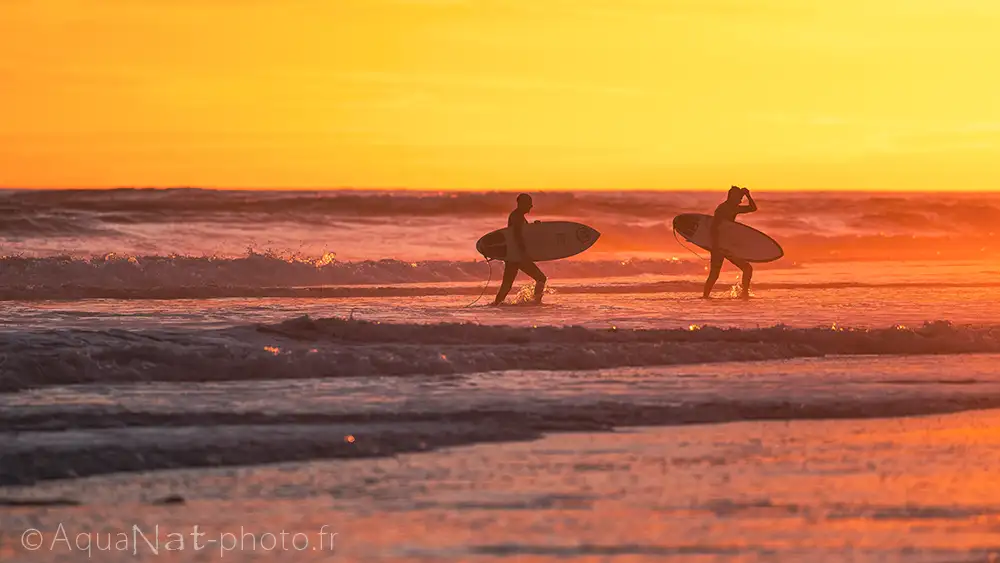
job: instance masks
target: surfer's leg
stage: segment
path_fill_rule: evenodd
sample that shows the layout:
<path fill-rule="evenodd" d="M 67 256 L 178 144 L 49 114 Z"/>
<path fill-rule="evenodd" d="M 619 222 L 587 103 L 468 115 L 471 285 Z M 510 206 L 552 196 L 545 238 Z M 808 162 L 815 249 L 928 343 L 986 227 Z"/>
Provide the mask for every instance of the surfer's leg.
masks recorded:
<path fill-rule="evenodd" d="M 498 305 L 504 301 L 511 289 L 518 272 L 518 264 L 513 262 L 504 262 L 503 279 L 493 304 Z"/>
<path fill-rule="evenodd" d="M 704 287 L 703 297 L 706 298 L 710 297 L 713 288 L 720 274 L 724 258 L 721 254 L 713 252 L 711 256 L 710 271 Z"/>
<path fill-rule="evenodd" d="M 741 298 L 749 298 L 749 294 L 751 279 L 752 279 L 753 269 L 752 265 L 748 262 L 744 260 L 736 258 L 728 258 L 731 262 L 742 270 L 741 285 Z"/>
<path fill-rule="evenodd" d="M 524 272 L 535 280 L 534 297 L 534 301 L 540 304 L 547 279 L 534 262 L 526 262 L 520 264 L 520 270 Z"/>

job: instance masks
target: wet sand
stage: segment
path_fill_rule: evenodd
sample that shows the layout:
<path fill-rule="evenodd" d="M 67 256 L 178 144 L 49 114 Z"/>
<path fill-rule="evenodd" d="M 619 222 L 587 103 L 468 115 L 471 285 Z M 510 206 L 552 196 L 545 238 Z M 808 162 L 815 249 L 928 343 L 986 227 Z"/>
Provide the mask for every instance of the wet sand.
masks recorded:
<path fill-rule="evenodd" d="M 1000 487 L 995 486 L 1000 460 L 1000 410 L 907 418 L 825 421 L 768 421 L 626 429 L 613 432 L 553 434 L 532 442 L 473 445 L 379 459 L 321 461 L 230 469 L 197 469 L 107 476 L 0 489 L 0 559 L 19 561 L 82 560 L 88 555 L 73 544 L 91 540 L 93 561 L 280 559 L 284 560 L 389 561 L 928 561 L 939 562 L 996 561 L 1000 550 Z M 30 553 L 21 546 L 22 534 L 31 527 L 40 531 L 42 548 Z M 156 524 L 160 532 L 159 556 L 141 538 L 130 544 L 135 525 L 152 543 Z M 121 530 L 130 540 L 105 552 L 96 549 Z M 185 534 L 183 546 L 173 536 L 175 552 L 166 552 L 171 533 Z M 61 523 L 70 542 L 52 544 Z M 199 525 L 201 551 L 195 551 L 192 526 Z"/>

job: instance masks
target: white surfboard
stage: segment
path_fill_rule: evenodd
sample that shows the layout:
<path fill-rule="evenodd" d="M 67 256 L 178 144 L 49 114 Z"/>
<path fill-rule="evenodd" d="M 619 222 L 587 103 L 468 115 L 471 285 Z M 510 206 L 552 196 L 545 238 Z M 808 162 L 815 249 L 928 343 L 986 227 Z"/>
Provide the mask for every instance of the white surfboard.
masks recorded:
<path fill-rule="evenodd" d="M 562 259 L 581 253 L 591 247 L 601 234 L 591 227 L 579 223 L 563 221 L 527 223 L 522 232 L 525 246 L 531 260 L 536 261 L 546 261 Z M 522 258 L 509 228 L 494 230 L 480 238 L 476 244 L 476 250 L 487 258 L 516 262 Z"/>
<path fill-rule="evenodd" d="M 783 249 L 775 240 L 758 230 L 741 223 L 723 220 L 719 228 L 719 249 L 725 255 L 743 259 L 752 262 L 769 262 L 783 257 Z M 688 241 L 706 250 L 711 251 L 711 228 L 713 217 L 709 215 L 689 213 L 676 216 L 673 221 L 674 230 Z"/>

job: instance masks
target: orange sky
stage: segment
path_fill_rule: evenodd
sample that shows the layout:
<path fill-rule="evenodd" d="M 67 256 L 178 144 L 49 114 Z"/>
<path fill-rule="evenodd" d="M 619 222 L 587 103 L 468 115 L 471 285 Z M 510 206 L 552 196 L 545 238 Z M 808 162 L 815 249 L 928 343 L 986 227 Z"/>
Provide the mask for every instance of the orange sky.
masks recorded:
<path fill-rule="evenodd" d="M 12 186 L 190 185 L 224 187 L 404 187 L 444 189 L 717 189 L 735 182 L 762 189 L 995 189 L 1000 187 L 1000 4 L 989 0 L 1 0 L 0 23 L 0 184 Z"/>

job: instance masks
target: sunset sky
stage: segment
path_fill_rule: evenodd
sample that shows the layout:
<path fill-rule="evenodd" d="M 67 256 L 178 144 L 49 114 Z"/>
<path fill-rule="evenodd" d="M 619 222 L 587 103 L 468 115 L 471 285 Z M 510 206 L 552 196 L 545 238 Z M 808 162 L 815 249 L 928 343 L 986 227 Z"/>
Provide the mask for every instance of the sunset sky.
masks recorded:
<path fill-rule="evenodd" d="M 404 187 L 434 189 L 715 189 L 737 183 L 760 189 L 1000 189 L 1000 2 L 983 0 L 1 0 L 0 19 L 0 184 L 8 186 Z"/>

